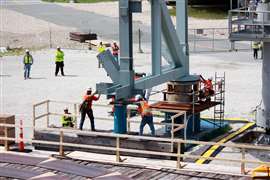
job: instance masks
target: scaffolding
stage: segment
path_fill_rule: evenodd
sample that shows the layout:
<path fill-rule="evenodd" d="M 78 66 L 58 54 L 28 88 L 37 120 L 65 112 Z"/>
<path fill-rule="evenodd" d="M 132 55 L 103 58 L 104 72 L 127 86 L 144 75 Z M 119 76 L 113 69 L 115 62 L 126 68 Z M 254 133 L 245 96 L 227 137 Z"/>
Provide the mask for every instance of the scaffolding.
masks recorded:
<path fill-rule="evenodd" d="M 223 76 L 218 76 L 218 75 L 216 72 L 215 74 L 214 91 L 215 89 L 214 101 L 219 103 L 217 104 L 219 105 L 214 106 L 214 126 L 222 127 L 224 125 L 224 121 L 225 103 L 225 73 L 224 71 Z"/>

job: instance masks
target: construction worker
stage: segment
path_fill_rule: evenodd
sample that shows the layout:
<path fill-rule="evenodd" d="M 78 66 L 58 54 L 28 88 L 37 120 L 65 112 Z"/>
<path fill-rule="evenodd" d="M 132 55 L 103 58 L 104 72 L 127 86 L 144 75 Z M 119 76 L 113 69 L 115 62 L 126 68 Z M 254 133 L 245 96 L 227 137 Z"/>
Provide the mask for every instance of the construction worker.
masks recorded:
<path fill-rule="evenodd" d="M 26 49 L 25 54 L 23 59 L 24 67 L 24 78 L 26 81 L 27 77 L 29 79 L 31 79 L 30 76 L 31 67 L 33 63 L 33 58 L 28 49 Z"/>
<path fill-rule="evenodd" d="M 105 51 L 106 50 L 106 46 L 104 45 L 103 45 L 102 41 L 101 41 L 98 47 L 98 52 L 101 53 Z"/>
<path fill-rule="evenodd" d="M 74 125 L 73 118 L 71 116 L 67 116 L 65 115 L 69 115 L 72 114 L 68 112 L 68 108 L 65 108 L 64 110 L 64 114 L 66 114 L 62 116 L 61 119 L 62 127 L 72 127 L 73 129 Z"/>
<path fill-rule="evenodd" d="M 112 52 L 114 53 L 112 53 L 117 63 L 118 63 L 119 47 L 115 41 L 112 45 Z"/>
<path fill-rule="evenodd" d="M 106 47 L 103 45 L 102 40 L 98 46 L 98 52 L 101 53 L 105 51 L 106 51 Z M 101 68 L 101 63 L 102 62 L 98 61 L 98 68 Z"/>
<path fill-rule="evenodd" d="M 259 42 L 254 42 L 252 43 L 253 55 L 254 59 L 258 59 L 258 51 L 260 47 L 259 44 Z"/>
<path fill-rule="evenodd" d="M 199 95 L 201 99 L 207 98 L 206 99 L 206 101 L 210 101 L 211 99 L 210 95 L 211 96 L 215 94 L 213 93 L 215 93 L 213 89 L 212 78 L 208 78 L 208 80 L 205 79 L 200 75 L 201 82 L 203 83 L 203 88 L 200 92 L 200 95 Z"/>
<path fill-rule="evenodd" d="M 150 128 L 152 137 L 153 136 L 155 136 L 155 130 L 153 122 L 153 115 L 151 111 L 151 109 L 147 101 L 145 101 L 141 95 L 136 95 L 135 97 L 135 101 L 138 102 L 139 102 L 138 106 L 138 111 L 141 115 L 142 119 L 140 124 L 140 128 L 139 135 L 143 135 L 143 130 L 145 125 L 148 124 Z"/>
<path fill-rule="evenodd" d="M 79 129 L 82 130 L 86 115 L 87 114 L 90 120 L 91 128 L 92 131 L 95 131 L 94 117 L 93 114 L 92 105 L 92 101 L 96 101 L 99 100 L 100 96 L 100 93 L 98 96 L 94 96 L 98 93 L 97 92 L 96 90 L 93 94 L 91 88 L 89 88 L 83 98 L 83 102 L 80 107 L 81 117 L 81 119 Z"/>
<path fill-rule="evenodd" d="M 57 76 L 59 71 L 59 67 L 61 70 L 61 75 L 64 76 L 64 53 L 58 45 L 55 56 L 55 58 L 56 69 L 55 70 L 55 76 Z"/>

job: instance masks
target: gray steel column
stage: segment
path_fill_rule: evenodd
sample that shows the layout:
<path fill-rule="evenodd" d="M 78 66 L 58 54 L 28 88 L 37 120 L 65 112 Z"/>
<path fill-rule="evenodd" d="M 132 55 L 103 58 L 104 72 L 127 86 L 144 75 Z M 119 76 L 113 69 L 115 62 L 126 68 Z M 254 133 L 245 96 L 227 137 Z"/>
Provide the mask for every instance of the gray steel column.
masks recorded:
<path fill-rule="evenodd" d="M 188 14 L 187 10 L 188 2 L 187 0 L 176 0 L 176 29 L 179 40 L 181 45 L 184 49 L 183 49 L 185 56 L 186 54 L 185 61 L 185 72 L 188 76 L 189 74 L 189 55 L 188 36 Z"/>
<path fill-rule="evenodd" d="M 129 89 L 132 89 L 134 85 L 134 80 L 133 75 L 134 77 L 133 66 L 133 49 L 132 22 L 132 13 L 130 10 L 129 0 L 119 0 L 119 28 L 120 48 L 120 76 L 119 81 L 120 85 L 124 85 L 129 84 L 131 88 Z M 117 93 L 116 96 L 117 98 Z"/>
<path fill-rule="evenodd" d="M 264 51 L 263 58 L 262 75 L 262 98 L 264 106 L 264 115 L 266 123 L 266 128 L 270 128 L 270 43 L 268 42 L 264 42 L 263 51 Z"/>
<path fill-rule="evenodd" d="M 156 75 L 161 74 L 161 11 L 160 0 L 151 0 L 151 25 L 152 43 L 152 75 Z"/>

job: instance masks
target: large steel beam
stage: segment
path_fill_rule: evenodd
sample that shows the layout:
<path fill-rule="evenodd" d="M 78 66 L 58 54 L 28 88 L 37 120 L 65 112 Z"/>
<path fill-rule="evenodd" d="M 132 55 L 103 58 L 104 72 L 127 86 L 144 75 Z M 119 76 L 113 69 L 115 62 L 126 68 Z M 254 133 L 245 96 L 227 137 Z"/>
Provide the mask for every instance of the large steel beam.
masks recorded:
<path fill-rule="evenodd" d="M 176 30 L 173 24 L 167 7 L 165 1 L 161 1 L 161 18 L 162 32 L 164 39 L 164 40 L 167 45 L 173 61 L 176 68 L 183 66 L 184 62 L 185 55 L 183 52 L 183 46 L 180 45 L 180 42 L 177 35 Z"/>
<path fill-rule="evenodd" d="M 160 0 L 151 0 L 151 26 L 152 44 L 152 75 L 156 75 L 161 74 L 161 66 L 162 68 L 161 61 L 161 20 L 161 11 Z"/>

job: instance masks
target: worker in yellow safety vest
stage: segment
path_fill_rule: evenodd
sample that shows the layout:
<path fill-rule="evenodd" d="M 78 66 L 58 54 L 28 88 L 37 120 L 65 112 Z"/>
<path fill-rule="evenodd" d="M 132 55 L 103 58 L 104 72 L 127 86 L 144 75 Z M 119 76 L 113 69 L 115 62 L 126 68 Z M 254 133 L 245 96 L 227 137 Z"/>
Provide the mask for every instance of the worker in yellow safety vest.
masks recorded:
<path fill-rule="evenodd" d="M 64 73 L 64 53 L 58 45 L 55 56 L 55 62 L 56 66 L 55 71 L 55 76 L 59 75 L 58 74 L 60 68 L 61 70 L 61 75 L 64 76 L 65 76 Z"/>
<path fill-rule="evenodd" d="M 141 114 L 142 119 L 140 124 L 140 128 L 139 135 L 143 135 L 143 130 L 145 125 L 148 124 L 150 128 L 152 137 L 153 136 L 155 136 L 155 130 L 153 122 L 153 115 L 151 111 L 151 109 L 147 101 L 145 101 L 141 95 L 136 95 L 135 97 L 135 101 L 138 102 L 139 102 L 138 112 Z"/>
<path fill-rule="evenodd" d="M 254 42 L 252 43 L 253 55 L 254 59 L 258 59 L 258 51 L 260 47 L 260 43 L 258 42 Z"/>
<path fill-rule="evenodd" d="M 26 80 L 27 78 L 30 79 L 30 75 L 31 67 L 33 63 L 33 58 L 28 49 L 25 51 L 26 53 L 23 59 L 24 69 L 24 79 Z"/>
<path fill-rule="evenodd" d="M 105 51 L 106 49 L 105 44 L 104 46 L 102 42 L 101 41 L 98 47 L 98 52 L 101 53 Z"/>
<path fill-rule="evenodd" d="M 61 118 L 62 127 L 74 127 L 74 125 L 73 118 L 69 116 L 66 116 L 72 114 L 68 112 L 68 108 L 65 108 L 64 111 L 65 116 L 64 114 Z"/>

